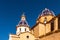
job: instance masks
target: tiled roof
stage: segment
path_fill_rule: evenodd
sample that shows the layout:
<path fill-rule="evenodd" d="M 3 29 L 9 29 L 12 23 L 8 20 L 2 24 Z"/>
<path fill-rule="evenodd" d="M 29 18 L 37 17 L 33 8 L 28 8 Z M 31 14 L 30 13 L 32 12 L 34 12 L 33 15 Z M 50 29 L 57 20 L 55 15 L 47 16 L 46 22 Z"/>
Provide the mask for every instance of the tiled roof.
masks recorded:
<path fill-rule="evenodd" d="M 51 15 L 55 16 L 54 12 L 46 8 L 42 11 L 41 17 L 42 16 L 47 15 Z"/>
<path fill-rule="evenodd" d="M 24 13 L 21 17 L 21 22 L 20 20 L 17 26 L 28 26 L 28 24 L 26 20 Z M 24 18 L 25 19 L 22 18 L 23 16 Z"/>

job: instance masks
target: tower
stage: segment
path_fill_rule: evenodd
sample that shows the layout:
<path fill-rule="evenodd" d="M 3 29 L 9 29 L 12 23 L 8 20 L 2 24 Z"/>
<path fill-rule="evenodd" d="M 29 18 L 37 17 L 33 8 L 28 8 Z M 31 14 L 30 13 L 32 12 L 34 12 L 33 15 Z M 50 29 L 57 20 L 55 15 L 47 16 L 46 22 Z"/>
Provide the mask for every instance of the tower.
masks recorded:
<path fill-rule="evenodd" d="M 19 35 L 20 33 L 27 32 L 31 32 L 29 30 L 29 26 L 26 20 L 26 18 L 24 14 L 22 14 L 21 18 L 21 22 L 20 20 L 17 26 L 16 34 Z"/>
<path fill-rule="evenodd" d="M 40 13 L 42 14 L 38 16 L 38 20 L 37 21 L 39 20 L 39 22 L 44 23 L 46 18 L 46 23 L 50 21 L 51 19 L 55 17 L 55 16 L 54 12 L 46 8 Z"/>
<path fill-rule="evenodd" d="M 9 40 L 35 40 L 35 36 L 30 32 L 30 29 L 28 24 L 26 20 L 26 18 L 24 14 L 22 14 L 21 19 L 16 27 L 16 34 L 9 34 Z"/>
<path fill-rule="evenodd" d="M 56 17 L 53 11 L 50 10 L 46 8 L 41 12 L 41 15 L 39 15 L 37 21 L 36 20 L 36 25 L 32 28 L 32 32 L 35 32 L 33 34 L 37 37 L 39 37 L 47 34 L 51 32 L 52 31 L 57 30 L 58 27 L 57 22 L 58 19 Z M 36 32 L 37 32 L 37 33 L 36 34 Z"/>
<path fill-rule="evenodd" d="M 46 33 L 52 32 L 51 31 L 54 31 L 54 30 L 56 27 L 54 27 L 55 24 L 54 23 L 56 18 L 55 18 L 55 15 L 54 12 L 46 8 L 42 11 L 41 15 L 39 16 L 38 21 L 40 23 L 40 29 L 42 29 L 42 31 L 39 32 L 44 32 L 42 33 L 42 36 L 43 34 L 46 35 Z M 42 26 L 41 25 L 42 25 Z M 41 33 L 40 34 L 41 34 Z"/>

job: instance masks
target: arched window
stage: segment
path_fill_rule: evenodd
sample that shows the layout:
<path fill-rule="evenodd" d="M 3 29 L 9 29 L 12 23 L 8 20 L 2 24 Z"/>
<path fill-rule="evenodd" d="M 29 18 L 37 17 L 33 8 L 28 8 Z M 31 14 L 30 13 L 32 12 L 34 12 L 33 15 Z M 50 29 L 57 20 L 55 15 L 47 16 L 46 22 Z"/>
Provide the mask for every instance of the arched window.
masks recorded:
<path fill-rule="evenodd" d="M 51 23 L 51 31 L 55 30 L 54 29 L 54 19 Z"/>
<path fill-rule="evenodd" d="M 47 22 L 47 18 L 45 16 L 44 20 L 44 24 L 48 23 Z"/>
<path fill-rule="evenodd" d="M 20 30 L 21 32 L 21 27 Z"/>
<path fill-rule="evenodd" d="M 60 29 L 60 15 L 58 18 L 58 29 Z"/>
<path fill-rule="evenodd" d="M 25 30 L 26 32 L 26 27 Z"/>

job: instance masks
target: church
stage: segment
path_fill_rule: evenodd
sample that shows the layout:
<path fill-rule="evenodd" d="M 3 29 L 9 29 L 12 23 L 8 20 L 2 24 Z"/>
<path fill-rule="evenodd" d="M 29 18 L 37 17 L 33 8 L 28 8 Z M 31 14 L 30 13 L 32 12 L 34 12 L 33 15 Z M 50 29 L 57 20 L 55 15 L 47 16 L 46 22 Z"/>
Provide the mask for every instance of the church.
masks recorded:
<path fill-rule="evenodd" d="M 53 11 L 50 10 L 46 8 L 43 10 L 42 9 L 41 15 L 39 15 L 34 26 L 31 28 L 29 26 L 27 21 L 26 20 L 26 16 L 23 14 L 21 17 L 21 19 L 16 27 L 16 34 L 9 34 L 9 39 L 7 40 L 60 40 L 60 15 L 58 15 L 56 16 Z"/>

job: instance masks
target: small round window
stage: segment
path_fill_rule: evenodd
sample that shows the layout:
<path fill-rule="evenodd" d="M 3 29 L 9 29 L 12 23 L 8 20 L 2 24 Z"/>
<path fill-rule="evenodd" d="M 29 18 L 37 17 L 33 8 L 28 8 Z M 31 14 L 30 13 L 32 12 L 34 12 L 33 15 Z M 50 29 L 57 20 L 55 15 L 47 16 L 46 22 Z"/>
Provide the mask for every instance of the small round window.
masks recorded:
<path fill-rule="evenodd" d="M 29 36 L 25 36 L 28 38 L 29 38 Z"/>

